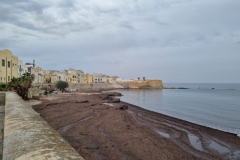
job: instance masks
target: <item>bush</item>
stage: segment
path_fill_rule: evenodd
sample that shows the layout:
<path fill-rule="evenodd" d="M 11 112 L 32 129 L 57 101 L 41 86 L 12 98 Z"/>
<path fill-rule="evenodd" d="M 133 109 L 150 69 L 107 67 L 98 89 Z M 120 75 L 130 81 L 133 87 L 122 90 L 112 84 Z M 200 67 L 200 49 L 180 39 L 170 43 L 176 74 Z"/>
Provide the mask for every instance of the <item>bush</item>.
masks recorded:
<path fill-rule="evenodd" d="M 18 95 L 22 97 L 22 98 L 26 100 L 27 98 L 28 100 L 28 92 L 29 88 L 33 87 L 32 86 L 32 83 L 34 79 L 35 78 L 33 74 L 29 73 L 24 73 L 22 77 L 18 78 L 12 78 L 10 82 L 8 83 L 7 87 L 11 90 L 12 90 L 16 91 Z"/>
<path fill-rule="evenodd" d="M 7 85 L 3 83 L 1 83 L 0 86 L 0 91 L 7 91 Z"/>
<path fill-rule="evenodd" d="M 55 86 L 56 86 L 56 88 L 61 89 L 59 90 L 63 92 L 65 89 L 66 88 L 69 86 L 68 82 L 64 81 L 58 81 Z"/>

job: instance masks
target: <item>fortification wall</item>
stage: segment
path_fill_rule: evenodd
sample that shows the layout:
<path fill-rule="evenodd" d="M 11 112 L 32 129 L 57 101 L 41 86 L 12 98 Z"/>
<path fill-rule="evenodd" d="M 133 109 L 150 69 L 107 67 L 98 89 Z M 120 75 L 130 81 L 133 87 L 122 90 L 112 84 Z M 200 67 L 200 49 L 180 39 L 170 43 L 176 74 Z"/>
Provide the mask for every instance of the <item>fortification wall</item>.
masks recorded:
<path fill-rule="evenodd" d="M 42 159 L 55 159 L 84 160 L 66 141 L 39 116 L 37 112 L 36 112 L 28 105 L 14 92 L 6 92 L 5 111 L 4 129 L 3 152 L 3 160 L 13 160 Z"/>
<path fill-rule="evenodd" d="M 148 80 L 144 81 L 136 81 L 122 82 L 118 82 L 116 83 L 124 87 L 125 88 L 139 89 L 144 88 L 155 88 L 162 89 L 163 87 L 162 80 Z"/>

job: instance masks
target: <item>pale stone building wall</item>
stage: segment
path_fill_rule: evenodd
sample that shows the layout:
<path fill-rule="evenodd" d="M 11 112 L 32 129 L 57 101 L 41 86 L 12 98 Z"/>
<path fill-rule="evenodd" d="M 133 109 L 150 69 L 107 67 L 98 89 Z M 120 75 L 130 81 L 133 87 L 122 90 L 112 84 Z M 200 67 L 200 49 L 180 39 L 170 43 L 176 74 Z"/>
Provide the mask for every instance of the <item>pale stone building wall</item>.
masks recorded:
<path fill-rule="evenodd" d="M 68 72 L 67 71 L 65 75 L 66 81 L 66 82 L 71 83 L 72 83 L 72 74 Z"/>
<path fill-rule="evenodd" d="M 81 78 L 82 78 L 81 82 L 82 80 L 82 83 L 87 83 L 87 75 L 85 74 L 83 74 Z"/>
<path fill-rule="evenodd" d="M 33 82 L 34 83 L 44 83 L 44 73 L 42 69 L 43 68 L 37 67 L 36 68 L 32 68 L 31 70 L 32 72 L 30 73 L 34 74 L 35 78 Z"/>
<path fill-rule="evenodd" d="M 58 81 L 58 77 L 57 74 L 51 74 L 51 83 L 56 83 Z"/>
<path fill-rule="evenodd" d="M 44 83 L 51 83 L 51 76 L 50 71 L 46 70 L 43 71 L 44 77 Z"/>
<path fill-rule="evenodd" d="M 113 83 L 113 78 L 111 77 L 107 77 L 107 82 L 105 83 Z"/>
<path fill-rule="evenodd" d="M 65 81 L 66 80 L 65 71 L 60 71 L 57 73 L 58 79 L 58 81 Z"/>
<path fill-rule="evenodd" d="M 83 83 L 82 80 L 84 76 L 84 72 L 80 70 L 76 70 L 76 82 L 79 83 Z"/>
<path fill-rule="evenodd" d="M 107 83 L 107 76 L 106 75 L 102 75 L 102 83 Z"/>
<path fill-rule="evenodd" d="M 70 83 L 77 83 L 77 74 L 75 69 L 70 68 L 68 71 L 68 72 L 71 76 L 70 81 Z"/>

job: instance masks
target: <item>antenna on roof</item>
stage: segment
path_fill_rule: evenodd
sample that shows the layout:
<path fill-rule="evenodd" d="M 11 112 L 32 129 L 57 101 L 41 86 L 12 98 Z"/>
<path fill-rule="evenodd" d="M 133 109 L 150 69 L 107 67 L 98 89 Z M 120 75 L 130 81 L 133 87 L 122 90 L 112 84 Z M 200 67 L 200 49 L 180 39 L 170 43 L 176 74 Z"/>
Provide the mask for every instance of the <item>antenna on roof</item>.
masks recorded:
<path fill-rule="evenodd" d="M 33 60 L 33 68 L 35 68 L 35 60 Z"/>

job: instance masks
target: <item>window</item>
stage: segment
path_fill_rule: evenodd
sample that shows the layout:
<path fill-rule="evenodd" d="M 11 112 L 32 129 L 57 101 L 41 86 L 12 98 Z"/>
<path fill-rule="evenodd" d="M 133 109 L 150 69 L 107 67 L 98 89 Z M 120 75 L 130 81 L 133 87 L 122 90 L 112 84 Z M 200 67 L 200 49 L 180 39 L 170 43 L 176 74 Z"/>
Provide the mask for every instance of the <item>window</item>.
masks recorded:
<path fill-rule="evenodd" d="M 10 76 L 8 76 L 8 81 L 10 81 Z"/>
<path fill-rule="evenodd" d="M 5 61 L 6 60 L 2 59 L 2 66 L 5 66 Z"/>
<path fill-rule="evenodd" d="M 8 66 L 10 69 L 10 61 L 8 61 Z"/>
<path fill-rule="evenodd" d="M 2 82 L 2 78 L 1 76 L 1 80 Z"/>

